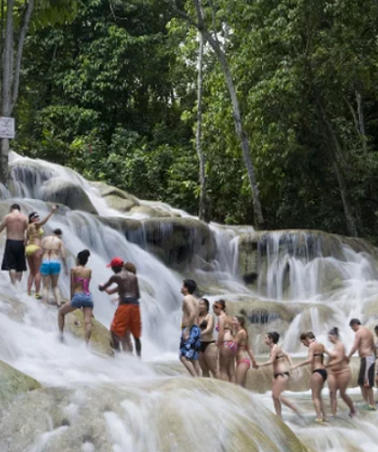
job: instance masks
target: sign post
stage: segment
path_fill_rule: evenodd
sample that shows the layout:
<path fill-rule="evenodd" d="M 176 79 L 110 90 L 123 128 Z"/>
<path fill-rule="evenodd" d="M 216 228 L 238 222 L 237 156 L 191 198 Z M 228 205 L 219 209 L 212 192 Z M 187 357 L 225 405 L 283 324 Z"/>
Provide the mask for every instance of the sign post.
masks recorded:
<path fill-rule="evenodd" d="M 15 137 L 15 119 L 13 118 L 4 117 L 0 117 L 0 138 L 14 139 Z"/>

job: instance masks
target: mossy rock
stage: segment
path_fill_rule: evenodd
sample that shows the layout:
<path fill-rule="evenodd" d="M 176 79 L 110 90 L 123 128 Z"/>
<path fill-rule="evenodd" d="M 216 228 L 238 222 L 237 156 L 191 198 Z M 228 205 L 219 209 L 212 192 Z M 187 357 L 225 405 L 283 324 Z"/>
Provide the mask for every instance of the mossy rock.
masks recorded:
<path fill-rule="evenodd" d="M 138 206 L 140 204 L 138 199 L 134 196 L 122 190 L 112 186 L 108 185 L 103 182 L 91 182 L 90 184 L 98 190 L 100 194 L 106 201 L 109 207 L 110 207 L 124 213 L 130 211 L 134 206 Z"/>
<path fill-rule="evenodd" d="M 160 209 L 157 207 L 152 207 L 148 205 L 136 205 L 138 206 L 134 206 L 130 211 L 130 214 L 138 216 L 143 219 L 154 218 L 168 218 L 172 217 L 172 214 L 166 210 Z"/>
<path fill-rule="evenodd" d="M 50 202 L 63 204 L 74 210 L 79 210 L 94 214 L 98 213 L 96 209 L 93 205 L 88 196 L 81 186 L 65 179 L 62 177 L 54 177 L 45 183 L 42 189 L 42 200 Z"/>
<path fill-rule="evenodd" d="M 96 319 L 92 318 L 92 333 L 90 341 L 90 346 L 99 353 L 107 355 L 114 356 L 114 351 L 110 344 L 111 344 L 111 335 L 109 330 L 108 330 L 99 322 Z M 67 330 L 71 332 L 75 336 L 83 340 L 84 340 L 84 319 L 83 314 L 81 310 L 76 310 L 66 316 L 66 326 Z"/>
<path fill-rule="evenodd" d="M 36 380 L 19 371 L 6 363 L 0 360 L 0 414 L 2 409 L 6 408 L 12 401 L 16 397 L 26 392 L 34 390 L 40 388 L 41 386 Z"/>

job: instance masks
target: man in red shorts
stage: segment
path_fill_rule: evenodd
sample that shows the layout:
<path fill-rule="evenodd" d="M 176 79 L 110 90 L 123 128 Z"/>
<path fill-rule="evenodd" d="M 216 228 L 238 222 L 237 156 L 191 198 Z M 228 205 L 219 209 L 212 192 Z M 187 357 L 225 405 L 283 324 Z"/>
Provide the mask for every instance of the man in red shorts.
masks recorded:
<path fill-rule="evenodd" d="M 134 338 L 137 356 L 141 357 L 141 343 L 140 339 L 141 333 L 141 321 L 139 303 L 140 294 L 137 276 L 125 269 L 123 260 L 119 257 L 114 257 L 108 266 L 112 268 L 114 275 L 103 285 L 99 285 L 99 290 L 103 291 L 113 284 L 117 284 L 119 299 L 119 305 L 116 311 L 110 328 L 115 348 L 119 348 L 119 340 L 124 350 L 128 350 L 127 337 L 126 333 L 129 329 Z"/>

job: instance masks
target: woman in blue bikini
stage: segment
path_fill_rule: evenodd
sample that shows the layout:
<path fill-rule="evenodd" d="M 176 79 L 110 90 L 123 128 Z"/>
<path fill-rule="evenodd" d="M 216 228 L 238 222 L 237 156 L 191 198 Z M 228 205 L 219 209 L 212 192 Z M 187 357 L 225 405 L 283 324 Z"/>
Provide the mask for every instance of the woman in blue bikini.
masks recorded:
<path fill-rule="evenodd" d="M 58 322 L 60 333 L 60 340 L 63 341 L 63 335 L 65 319 L 65 315 L 77 309 L 83 309 L 85 328 L 85 340 L 88 345 L 91 336 L 92 326 L 92 314 L 94 305 L 93 304 L 92 296 L 89 290 L 89 287 L 92 273 L 91 269 L 86 267 L 90 254 L 89 250 L 84 250 L 78 253 L 76 261 L 76 267 L 71 269 L 71 301 L 64 304 L 58 314 Z"/>

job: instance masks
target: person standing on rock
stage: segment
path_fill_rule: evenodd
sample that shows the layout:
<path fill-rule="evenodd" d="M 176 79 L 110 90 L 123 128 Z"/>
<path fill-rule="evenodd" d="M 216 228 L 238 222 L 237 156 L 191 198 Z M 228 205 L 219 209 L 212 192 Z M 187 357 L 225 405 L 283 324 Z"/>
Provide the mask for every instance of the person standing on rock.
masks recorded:
<path fill-rule="evenodd" d="M 40 270 L 42 258 L 42 237 L 44 233 L 42 227 L 50 218 L 57 209 L 55 205 L 52 208 L 50 213 L 41 221 L 38 212 L 31 212 L 29 215 L 29 222 L 27 230 L 27 244 L 25 250 L 27 258 L 30 272 L 27 283 L 27 292 L 30 297 L 33 283 L 34 281 L 36 290 L 35 297 L 37 299 L 41 299 L 40 291 L 41 281 L 41 275 Z"/>
<path fill-rule="evenodd" d="M 89 289 L 92 273 L 91 269 L 86 267 L 90 254 L 89 250 L 84 250 L 79 252 L 76 259 L 76 267 L 71 269 L 71 300 L 63 305 L 60 309 L 58 315 L 58 324 L 60 332 L 60 339 L 63 343 L 63 336 L 65 320 L 65 315 L 77 309 L 83 309 L 85 330 L 84 331 L 85 342 L 89 345 L 92 329 L 92 316 L 94 304 Z"/>
<path fill-rule="evenodd" d="M 65 249 L 61 239 L 62 233 L 61 229 L 54 230 L 54 235 L 45 237 L 42 241 L 42 251 L 43 249 L 42 263 L 40 269 L 43 281 L 43 302 L 47 305 L 50 286 L 51 285 L 56 303 L 58 307 L 61 307 L 60 293 L 58 285 L 58 282 L 61 269 L 61 259 L 65 269 L 65 273 L 68 274 Z"/>
<path fill-rule="evenodd" d="M 315 335 L 311 332 L 309 332 L 300 334 L 300 340 L 304 346 L 308 347 L 308 358 L 305 360 L 291 367 L 292 370 L 307 365 L 311 365 L 312 374 L 311 375 L 310 383 L 313 401 L 317 417 L 315 422 L 322 423 L 327 420 L 326 416 L 324 403 L 321 392 L 327 379 L 327 371 L 324 365 L 324 354 L 326 351 L 324 345 L 316 341 Z"/>
<path fill-rule="evenodd" d="M 117 284 L 119 299 L 119 305 L 116 311 L 110 328 L 112 336 L 113 345 L 116 350 L 119 350 L 119 342 L 121 342 L 123 350 L 129 352 L 128 347 L 127 332 L 130 331 L 134 339 L 137 356 L 141 358 L 141 320 L 139 303 L 140 295 L 138 280 L 137 276 L 133 273 L 126 270 L 122 258 L 116 257 L 111 260 L 109 265 L 114 273 L 105 284 L 99 286 L 99 291 L 104 291 L 113 284 Z"/>
<path fill-rule="evenodd" d="M 376 411 L 377 409 L 374 402 L 374 396 L 373 392 L 375 372 L 376 348 L 375 346 L 373 333 L 367 328 L 361 325 L 360 319 L 352 318 L 349 324 L 352 329 L 355 333 L 355 339 L 353 347 L 347 357 L 348 362 L 352 355 L 358 350 L 361 362 L 358 380 L 358 385 L 360 386 L 362 395 L 367 404 L 367 409 L 371 411 Z"/>
<path fill-rule="evenodd" d="M 210 377 L 210 372 L 214 378 L 220 378 L 219 369 L 218 348 L 213 337 L 215 324 L 213 315 L 209 313 L 209 308 L 210 306 L 209 301 L 205 298 L 199 299 L 199 313 L 197 323 L 201 332 L 201 346 L 199 356 L 199 364 L 201 368 L 203 377 Z"/>
<path fill-rule="evenodd" d="M 28 226 L 28 218 L 20 212 L 21 210 L 19 204 L 11 204 L 10 213 L 5 216 L 0 226 L 0 233 L 6 228 L 6 238 L 7 236 L 2 264 L 2 271 L 9 271 L 11 283 L 14 284 L 18 281 L 21 281 L 22 273 L 26 271 L 25 250 L 26 233 Z"/>
<path fill-rule="evenodd" d="M 199 313 L 199 304 L 197 298 L 193 295 L 197 287 L 195 280 L 187 279 L 183 281 L 181 292 L 184 297 L 182 307 L 183 315 L 182 313 L 180 350 L 180 360 L 188 371 L 192 377 L 200 376 L 200 369 L 198 360 L 201 347 L 201 331 L 197 324 L 197 320 Z"/>

